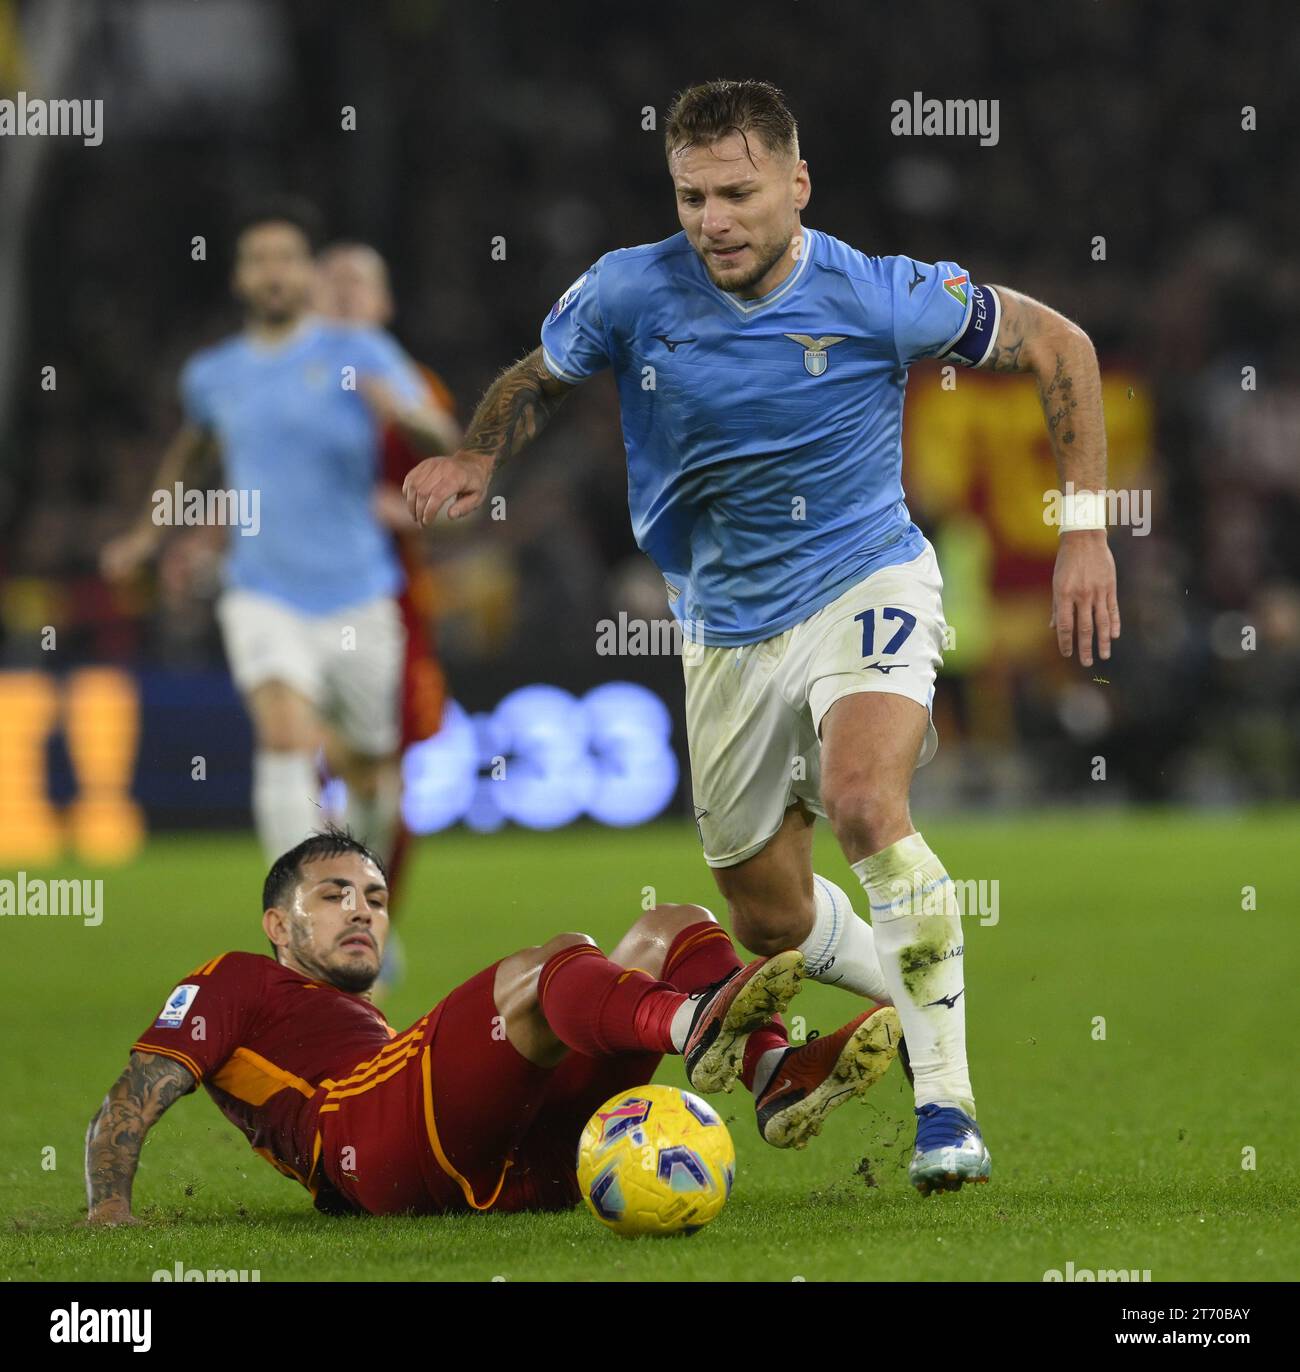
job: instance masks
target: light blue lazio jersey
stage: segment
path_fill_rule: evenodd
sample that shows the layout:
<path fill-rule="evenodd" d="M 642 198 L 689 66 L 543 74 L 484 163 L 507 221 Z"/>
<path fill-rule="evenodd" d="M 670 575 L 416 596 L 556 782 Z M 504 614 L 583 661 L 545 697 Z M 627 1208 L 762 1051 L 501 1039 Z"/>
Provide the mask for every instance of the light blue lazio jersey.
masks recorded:
<path fill-rule="evenodd" d="M 908 364 L 923 357 L 944 357 L 970 365 L 983 361 L 995 341 L 999 307 L 994 291 L 974 285 L 957 263 L 867 256 L 825 233 L 803 229 L 804 250 L 787 279 L 760 300 L 744 300 L 716 288 L 683 232 L 657 244 L 608 252 L 559 298 L 541 329 L 545 363 L 556 378 L 575 383 L 610 365 L 618 382 L 628 466 L 630 509 L 636 540 L 664 574 L 673 613 L 697 642 L 735 646 L 766 639 L 804 620 L 874 570 L 914 559 L 925 545 L 906 508 L 901 482 L 901 429 Z"/>
<path fill-rule="evenodd" d="M 257 493 L 261 529 L 251 537 L 231 528 L 225 572 L 227 585 L 269 595 L 309 614 L 322 615 L 401 590 L 403 578 L 390 535 L 372 513 L 380 450 L 380 430 L 357 385 L 368 376 L 384 380 L 408 403 L 420 403 L 426 392 L 421 376 L 394 340 L 381 330 L 312 319 L 284 344 L 266 348 L 241 333 L 190 358 L 181 375 L 182 402 L 187 420 L 215 435 L 222 453 L 225 486 Z"/>

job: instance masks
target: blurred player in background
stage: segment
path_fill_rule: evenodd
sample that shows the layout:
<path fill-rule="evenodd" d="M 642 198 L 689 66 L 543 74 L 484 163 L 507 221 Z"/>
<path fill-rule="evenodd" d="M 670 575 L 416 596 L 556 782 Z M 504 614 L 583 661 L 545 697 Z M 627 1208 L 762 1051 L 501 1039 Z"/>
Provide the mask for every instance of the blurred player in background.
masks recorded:
<path fill-rule="evenodd" d="M 929 711 L 946 632 L 937 559 L 903 502 L 901 425 L 908 366 L 924 357 L 1035 377 L 1063 488 L 1105 490 L 1106 450 L 1098 363 L 1087 334 L 1058 313 L 1012 289 L 977 284 L 957 262 L 868 255 L 800 221 L 812 191 L 794 120 L 778 90 L 763 81 L 714 81 L 679 94 L 665 118 L 665 147 L 681 232 L 661 242 L 607 253 L 564 292 L 541 327 L 542 345 L 497 379 L 478 407 L 460 453 L 423 462 L 406 484 L 415 517 L 463 516 L 481 504 L 495 468 L 538 434 L 570 389 L 609 366 L 619 387 L 634 534 L 664 575 L 669 603 L 689 642 L 683 661 L 695 811 L 705 852 L 742 943 L 757 954 L 800 948 L 813 978 L 897 1006 L 915 1078 L 917 1135 L 909 1176 L 922 1195 L 989 1179 L 992 1162 L 976 1120 L 966 1049 L 962 927 L 956 894 L 942 862 L 912 825 L 908 798 L 914 771 L 938 746 Z M 1051 613 L 1060 652 L 1092 666 L 1094 633 L 1102 660 L 1120 631 L 1115 570 L 1097 501 L 1062 523 Z M 859 918 L 847 894 L 812 870 L 812 824 L 826 816 L 867 897 L 873 924 Z"/>
<path fill-rule="evenodd" d="M 436 650 L 435 616 L 437 593 L 433 573 L 427 562 L 424 536 L 409 514 L 401 489 L 405 476 L 424 454 L 399 424 L 389 424 L 382 435 L 380 480 L 375 495 L 376 514 L 389 528 L 405 580 L 398 602 L 406 632 L 406 648 L 402 679 L 400 751 L 433 735 L 440 726 L 446 695 L 446 683 Z M 353 324 L 388 330 L 395 313 L 389 273 L 383 257 L 369 244 L 339 242 L 325 249 L 318 258 L 317 309 L 322 316 Z M 393 843 L 385 855 L 390 905 L 395 908 L 399 879 L 409 847 L 410 834 L 399 812 Z M 430 393 L 430 403 L 447 416 L 454 415 L 454 399 L 442 379 L 428 367 L 416 365 Z M 329 767 L 334 771 L 337 748 L 332 734 L 324 750 Z"/>
<path fill-rule="evenodd" d="M 156 519 L 157 492 L 170 493 L 205 452 L 218 451 L 228 486 L 257 499 L 257 526 L 229 527 L 225 587 L 216 609 L 231 670 L 252 719 L 255 737 L 252 807 L 258 835 L 269 858 L 289 849 L 321 823 L 316 753 L 332 730 L 332 762 L 348 789 L 348 824 L 378 853 L 391 851 L 400 812 L 401 696 L 407 639 L 398 599 L 405 581 L 389 528 L 374 512 L 382 434 L 396 427 L 425 453 L 454 449 L 460 430 L 399 346 L 381 329 L 320 319 L 313 314 L 315 216 L 308 206 L 281 200 L 248 217 L 236 240 L 232 287 L 246 314 L 243 331 L 191 357 L 180 377 L 184 424 L 162 458 L 149 503 L 131 530 L 102 549 L 101 570 L 112 581 L 131 577 L 156 553 L 165 529 Z"/>
<path fill-rule="evenodd" d="M 94 1224 L 132 1224 L 132 1185 L 147 1132 L 176 1100 L 203 1084 L 221 1111 L 271 1164 L 309 1189 L 318 1210 L 380 1214 L 564 1209 L 580 1200 L 575 1162 L 580 1133 L 593 1112 L 614 1093 L 650 1081 L 663 1054 L 681 1054 L 692 1090 L 730 1090 L 738 1077 L 755 1093 L 756 1122 L 765 1142 L 780 1148 L 803 1147 L 839 1106 L 866 1093 L 898 1053 L 898 1018 L 889 1006 L 869 1009 L 831 1035 L 791 1047 L 777 1017 L 801 987 L 804 958 L 794 950 L 742 966 L 728 934 L 698 905 L 659 905 L 639 916 L 607 959 L 587 936 L 569 933 L 509 954 L 458 987 L 401 1035 L 369 1000 L 389 930 L 387 888 L 381 863 L 351 836 L 334 829 L 312 836 L 275 860 L 264 882 L 262 927 L 275 957 L 234 950 L 207 960 L 185 976 L 131 1049 L 130 1060 L 88 1127 L 85 1156 L 89 1219 Z M 762 1090 L 755 1087 L 756 1063 L 773 1052 L 781 1065 Z"/>

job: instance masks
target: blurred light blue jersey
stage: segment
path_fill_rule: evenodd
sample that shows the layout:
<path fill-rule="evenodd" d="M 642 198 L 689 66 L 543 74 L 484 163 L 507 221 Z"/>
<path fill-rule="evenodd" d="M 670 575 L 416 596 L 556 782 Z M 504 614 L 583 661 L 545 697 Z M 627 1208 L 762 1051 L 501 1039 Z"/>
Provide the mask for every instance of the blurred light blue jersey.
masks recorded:
<path fill-rule="evenodd" d="M 801 622 L 878 568 L 911 560 L 923 550 L 923 536 L 910 519 L 901 484 L 903 402 L 909 363 L 927 356 L 978 365 L 994 346 L 999 308 L 995 292 L 975 285 L 955 262 L 922 263 L 907 257 L 869 257 L 827 234 L 804 228 L 804 249 L 787 279 L 761 299 L 746 300 L 716 288 L 683 232 L 660 243 L 611 252 L 602 257 L 559 298 L 540 331 L 547 368 L 558 378 L 575 384 L 609 365 L 620 393 L 632 522 L 637 542 L 664 574 L 673 613 L 697 642 L 725 646 L 761 641 Z"/>
<path fill-rule="evenodd" d="M 419 373 L 394 340 L 381 330 L 311 319 L 282 344 L 268 348 L 240 333 L 190 358 L 181 375 L 181 396 L 186 419 L 215 436 L 222 454 L 225 487 L 259 492 L 260 530 L 252 537 L 231 528 L 225 574 L 228 585 L 269 595 L 306 613 L 320 615 L 401 591 L 403 580 L 390 532 L 376 520 L 372 506 L 379 469 L 381 431 L 357 385 L 368 376 L 384 380 L 406 403 L 422 403 L 426 390 Z"/>

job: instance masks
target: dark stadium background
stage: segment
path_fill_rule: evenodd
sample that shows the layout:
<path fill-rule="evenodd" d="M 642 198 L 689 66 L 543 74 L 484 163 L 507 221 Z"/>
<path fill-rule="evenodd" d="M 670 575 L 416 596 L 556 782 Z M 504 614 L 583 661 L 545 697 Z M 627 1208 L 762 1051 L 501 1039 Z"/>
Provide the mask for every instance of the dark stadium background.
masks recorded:
<path fill-rule="evenodd" d="M 215 578 L 210 532 L 181 531 L 138 592 L 111 592 L 96 575 L 97 549 L 139 509 L 162 445 L 177 424 L 176 374 L 187 355 L 238 325 L 227 290 L 231 229 L 240 208 L 263 193 L 299 192 L 320 205 L 332 236 L 373 242 L 393 268 L 401 342 L 448 381 L 467 413 L 495 371 L 533 346 L 553 298 L 606 249 L 664 238 L 677 229 L 658 131 L 641 127 L 684 84 L 714 76 L 762 75 L 788 92 L 815 187 L 806 221 L 867 251 L 958 260 L 982 281 L 1006 281 L 1076 318 L 1143 421 L 1129 442 L 1130 486 L 1152 492 L 1151 535 L 1113 534 L 1125 629 L 1113 661 L 1092 672 L 1059 661 L 1047 628 L 1051 557 L 1007 560 L 979 479 L 953 504 L 914 483 L 913 514 L 931 536 L 965 552 L 946 561 L 951 599 L 978 605 L 936 700 L 945 748 L 917 785 L 923 809 L 1159 801 L 1228 807 L 1300 793 L 1300 363 L 1296 98 L 1300 37 L 1289 5 L 1058 3 L 958 4 L 647 5 L 226 0 L 0 0 L 0 87 L 105 101 L 103 145 L 51 138 L 0 139 L 0 693 L 0 783 L 11 822 L 37 768 L 56 804 L 77 790 L 65 734 L 55 723 L 35 763 L 9 721 L 24 709 L 53 717 L 75 672 L 104 666 L 126 670 L 139 689 L 138 734 L 114 711 L 150 827 L 247 824 L 246 725 L 225 675 L 212 613 Z M 665 613 L 631 538 L 614 392 L 606 377 L 575 395 L 542 441 L 500 475 L 511 517 L 430 539 L 444 605 L 441 642 L 454 696 L 469 711 L 489 710 L 515 687 L 545 681 L 579 693 L 611 678 L 644 683 L 668 704 L 685 762 L 677 661 L 596 655 L 595 624 L 604 617 Z M 890 103 L 912 94 L 1000 99 L 1000 141 L 892 136 Z M 1005 469 L 1045 460 L 1045 440 L 1013 439 L 991 451 L 952 451 L 952 463 Z M 936 369 L 915 369 L 908 418 L 939 391 Z M 222 756 L 206 789 L 186 784 L 193 753 Z M 957 392 L 1032 384 L 961 376 Z M 1258 130 L 1242 131 L 1242 106 L 1257 107 Z M 1257 368 L 1258 390 L 1242 392 L 1242 367 Z M 1091 260 L 1092 236 L 1106 235 L 1106 261 Z M 1095 755 L 1109 761 L 1105 784 L 1090 778 Z M 340 130 L 345 105 L 357 108 L 357 131 Z M 192 261 L 191 238 L 202 234 L 209 258 Z M 58 389 L 41 390 L 41 368 L 53 366 Z M 1242 650 L 1242 625 L 1258 630 L 1255 650 Z M 671 807 L 688 813 L 684 782 Z"/>

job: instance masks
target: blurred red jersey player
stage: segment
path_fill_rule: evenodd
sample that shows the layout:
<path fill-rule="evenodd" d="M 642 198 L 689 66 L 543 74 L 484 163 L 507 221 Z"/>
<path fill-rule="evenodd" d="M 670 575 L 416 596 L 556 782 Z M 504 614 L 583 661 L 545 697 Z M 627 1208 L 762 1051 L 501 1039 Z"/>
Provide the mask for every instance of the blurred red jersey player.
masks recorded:
<path fill-rule="evenodd" d="M 381 455 L 382 467 L 376 492 L 376 513 L 392 530 L 396 552 L 406 578 L 398 603 L 408 636 L 401 695 L 401 749 L 433 736 L 440 726 L 446 695 L 446 680 L 437 653 L 435 620 L 437 601 L 436 581 L 426 559 L 421 532 L 409 515 L 401 489 L 406 476 L 424 456 L 395 423 L 387 425 L 383 435 Z M 318 257 L 316 308 L 323 315 L 345 322 L 389 329 L 396 311 L 387 264 L 379 252 L 365 243 L 339 242 L 325 249 Z M 394 897 L 412 836 L 399 816 L 391 850 L 386 856 L 390 895 Z M 454 418 L 456 401 L 439 374 L 417 362 L 428 388 L 430 403 Z"/>
<path fill-rule="evenodd" d="M 877 1081 L 898 1050 L 898 1021 L 893 1007 L 878 1005 L 829 1036 L 791 1048 L 777 1016 L 800 988 L 804 957 L 793 949 L 742 966 L 729 937 L 706 910 L 694 905 L 660 905 L 638 917 L 607 959 L 584 934 L 564 934 L 508 955 L 463 983 L 401 1034 L 369 1000 L 388 934 L 388 889 L 381 863 L 352 836 L 336 828 L 310 837 L 276 860 L 264 881 L 262 927 L 275 956 L 229 951 L 197 966 L 176 984 L 133 1046 L 129 1062 L 90 1123 L 86 1145 L 88 1216 L 91 1223 L 132 1223 L 131 1190 L 146 1132 L 174 1102 L 201 1084 L 262 1157 L 307 1188 L 322 1212 L 378 1214 L 569 1208 L 578 1198 L 576 1146 L 586 1121 L 611 1095 L 650 1080 L 663 1054 L 680 1052 L 693 1090 L 729 1090 L 738 1076 L 754 1092 L 759 1132 L 775 1147 L 801 1146 L 831 1111 Z"/>

